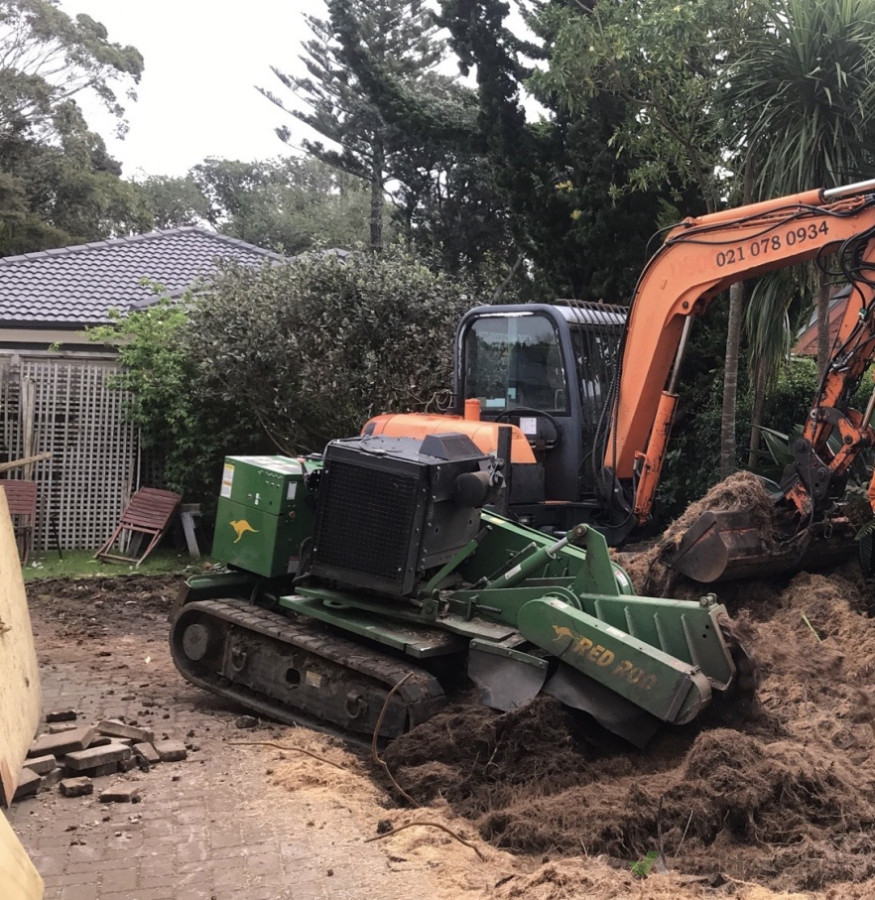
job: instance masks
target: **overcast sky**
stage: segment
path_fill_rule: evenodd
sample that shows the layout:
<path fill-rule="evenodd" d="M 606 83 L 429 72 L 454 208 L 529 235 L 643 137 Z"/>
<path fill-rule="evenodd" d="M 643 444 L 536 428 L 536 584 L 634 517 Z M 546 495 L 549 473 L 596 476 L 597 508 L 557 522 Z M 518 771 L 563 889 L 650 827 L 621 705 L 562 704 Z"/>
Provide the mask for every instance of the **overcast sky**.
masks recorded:
<path fill-rule="evenodd" d="M 130 129 L 124 141 L 114 140 L 111 118 L 98 118 L 83 101 L 90 126 L 104 137 L 113 156 L 123 164 L 123 176 L 136 179 L 146 175 L 183 175 L 194 165 L 209 156 L 248 161 L 290 154 L 290 150 L 275 136 L 274 128 L 285 123 L 294 129 L 296 138 L 304 135 L 304 127 L 256 92 L 255 85 L 273 90 L 285 99 L 290 95 L 270 70 L 272 64 L 285 71 L 300 72 L 301 41 L 311 36 L 301 14 L 305 11 L 323 19 L 328 16 L 322 0 L 99 0 L 61 0 L 62 8 L 71 16 L 84 12 L 106 25 L 111 42 L 135 46 L 145 58 L 145 70 L 138 89 L 138 102 L 126 104 Z"/>

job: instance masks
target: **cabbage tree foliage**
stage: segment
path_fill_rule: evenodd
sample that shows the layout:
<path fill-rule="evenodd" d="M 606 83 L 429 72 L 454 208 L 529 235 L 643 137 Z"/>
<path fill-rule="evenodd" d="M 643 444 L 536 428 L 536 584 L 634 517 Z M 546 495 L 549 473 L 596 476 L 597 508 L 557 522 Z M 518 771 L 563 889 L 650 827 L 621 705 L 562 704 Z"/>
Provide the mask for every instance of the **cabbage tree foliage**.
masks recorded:
<path fill-rule="evenodd" d="M 871 0 L 777 0 L 765 28 L 750 35 L 735 66 L 735 76 L 729 90 L 739 115 L 737 139 L 755 159 L 752 178 L 756 200 L 817 187 L 831 188 L 872 176 L 875 166 L 872 144 L 875 114 L 875 2 Z"/>
<path fill-rule="evenodd" d="M 753 162 L 751 176 L 754 199 L 790 194 L 817 187 L 830 188 L 872 177 L 875 172 L 875 154 L 872 149 L 875 136 L 875 2 L 871 0 L 780 0 L 767 28 L 751 37 L 738 62 L 732 93 L 738 107 L 749 112 L 739 123 L 739 139 Z M 828 310 L 831 278 L 822 270 L 809 266 L 798 287 L 807 297 L 816 297 L 819 326 L 818 364 L 822 372 L 829 358 Z M 753 334 L 769 331 L 764 315 L 755 320 Z"/>

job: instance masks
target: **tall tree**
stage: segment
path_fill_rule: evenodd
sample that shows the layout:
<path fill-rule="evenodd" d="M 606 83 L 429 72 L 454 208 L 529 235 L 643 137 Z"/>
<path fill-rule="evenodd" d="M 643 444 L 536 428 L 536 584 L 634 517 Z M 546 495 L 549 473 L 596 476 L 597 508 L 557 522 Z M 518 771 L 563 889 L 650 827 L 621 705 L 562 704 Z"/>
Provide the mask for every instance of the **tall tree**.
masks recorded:
<path fill-rule="evenodd" d="M 148 230 L 152 225 L 152 217 L 147 203 L 135 185 L 120 178 L 120 167 L 107 153 L 103 140 L 88 129 L 77 107 L 72 103 L 65 108 L 65 116 L 56 116 L 58 145 L 21 137 L 7 142 L 3 152 L 2 176 L 8 188 L 10 204 L 0 208 L 0 254 L 20 253 L 92 240 L 98 240 Z"/>
<path fill-rule="evenodd" d="M 345 49 L 356 76 L 385 117 L 424 145 L 441 149 L 452 173 L 463 175 L 458 162 L 479 175 L 480 198 L 489 193 L 493 222 L 506 230 L 502 253 L 512 255 L 525 273 L 524 283 L 536 282 L 538 292 L 622 301 L 634 283 L 644 248 L 661 208 L 657 195 L 612 198 L 609 191 L 615 169 L 626 166 L 606 144 L 617 112 L 606 104 L 584 123 L 577 123 L 560 109 L 552 119 L 528 120 L 523 82 L 532 73 L 531 59 L 543 57 L 551 35 L 538 35 L 535 41 L 522 40 L 507 24 L 510 6 L 500 0 L 445 0 L 439 22 L 447 29 L 463 75 L 476 72 L 477 90 L 461 111 L 440 103 L 426 92 L 413 92 L 362 50 L 351 11 L 352 0 L 333 0 L 336 15 L 343 16 Z M 479 222 L 482 212 L 465 206 L 467 196 L 461 191 L 454 197 L 467 222 Z M 541 101 L 552 106 L 553 96 L 549 93 Z M 493 228 L 494 238 L 503 235 Z"/>
<path fill-rule="evenodd" d="M 871 28 L 875 17 L 875 3 L 870 0 L 779 0 L 771 5 L 771 15 L 766 27 L 751 36 L 735 68 L 733 91 L 741 117 L 738 132 L 752 163 L 754 192 L 758 198 L 799 192 L 814 187 L 832 187 L 869 177 L 875 172 L 875 153 L 871 150 L 875 131 L 875 34 Z M 811 268 L 808 283 L 816 293 L 819 328 L 818 363 L 822 372 L 829 355 L 828 307 L 830 295 L 828 278 L 823 269 Z M 768 328 L 768 321 L 758 316 L 757 327 Z"/>
<path fill-rule="evenodd" d="M 625 113 L 610 140 L 617 152 L 633 161 L 628 182 L 616 186 L 618 191 L 677 186 L 697 191 L 709 212 L 723 205 L 728 194 L 739 197 L 739 182 L 733 176 L 734 148 L 729 139 L 726 112 L 726 87 L 732 62 L 738 58 L 751 32 L 757 33 L 766 11 L 760 0 L 748 0 L 731 8 L 719 0 L 679 4 L 671 0 L 632 5 L 621 0 L 600 0 L 590 10 L 561 6 L 548 9 L 542 18 L 556 29 L 555 47 L 548 70 L 536 79 L 543 88 L 557 91 L 571 110 L 580 109 L 606 93 L 622 100 Z M 743 295 L 740 283 L 730 291 L 730 306 L 725 355 L 720 475 L 727 476 L 736 466 L 736 412 L 739 357 L 743 317 Z"/>
<path fill-rule="evenodd" d="M 161 176 L 149 176 L 137 183 L 146 203 L 151 211 L 155 228 L 162 229 L 194 225 L 201 221 L 207 220 L 211 210 L 209 202 L 200 189 L 192 176 L 189 174 L 183 177 Z"/>
<path fill-rule="evenodd" d="M 303 111 L 268 89 L 261 92 L 280 108 L 307 125 L 329 142 L 327 146 L 318 140 L 303 139 L 300 144 L 312 155 L 330 165 L 363 179 L 369 184 L 371 197 L 370 244 L 375 251 L 383 248 L 384 192 L 388 181 L 395 177 L 396 162 L 404 157 L 406 142 L 398 128 L 388 123 L 362 90 L 345 57 L 342 34 L 347 22 L 338 15 L 335 0 L 329 0 L 327 20 L 312 15 L 304 16 L 314 36 L 304 43 L 305 54 L 302 58 L 309 76 L 292 75 L 276 67 L 271 68 L 278 78 L 307 108 Z M 358 40 L 362 41 L 371 55 L 396 77 L 414 83 L 440 61 L 443 51 L 424 0 L 352 0 Z M 282 126 L 277 132 L 284 141 L 292 140 L 291 129 Z"/>
<path fill-rule="evenodd" d="M 139 81 L 143 68 L 143 57 L 134 47 L 110 43 L 106 27 L 83 13 L 73 19 L 59 8 L 59 0 L 0 0 L 0 146 L 14 136 L 26 135 L 49 141 L 58 131 L 58 114 L 63 115 L 70 101 L 83 91 L 93 92 L 115 116 L 124 131 L 124 107 L 116 92 L 118 83 L 125 85 L 128 98 L 135 99 L 133 88 Z"/>
<path fill-rule="evenodd" d="M 105 27 L 84 14 L 71 18 L 59 8 L 58 0 L 0 0 L 0 181 L 3 185 L 0 206 L 0 254 L 17 253 L 85 240 L 99 239 L 148 227 L 149 217 L 137 189 L 121 181 L 119 164 L 108 155 L 103 139 L 89 130 L 76 100 L 81 93 L 89 90 L 116 116 L 120 133 L 125 130 L 122 90 L 132 100 L 143 68 L 143 60 L 136 48 L 110 43 Z"/>
<path fill-rule="evenodd" d="M 550 4 L 538 15 L 539 28 L 554 34 L 548 68 L 533 75 L 532 83 L 542 96 L 552 91 L 571 113 L 583 116 L 597 98 L 607 96 L 622 103 L 609 141 L 617 154 L 629 160 L 626 181 L 613 186 L 616 193 L 662 186 L 676 191 L 695 188 L 709 212 L 723 204 L 726 190 L 724 163 L 727 144 L 722 116 L 720 73 L 724 70 L 726 57 L 744 40 L 744 22 L 751 16 L 753 0 L 745 0 L 737 11 L 718 0 L 679 4 L 663 0 L 645 4 L 611 0 L 601 0 L 590 5 Z"/>

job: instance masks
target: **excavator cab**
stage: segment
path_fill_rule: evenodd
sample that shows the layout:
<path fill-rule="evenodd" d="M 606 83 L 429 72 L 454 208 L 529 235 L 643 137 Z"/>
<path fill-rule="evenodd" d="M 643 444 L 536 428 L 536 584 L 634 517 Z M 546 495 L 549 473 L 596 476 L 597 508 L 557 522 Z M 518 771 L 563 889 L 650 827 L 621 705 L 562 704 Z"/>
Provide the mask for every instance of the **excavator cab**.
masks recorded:
<path fill-rule="evenodd" d="M 603 448 L 596 447 L 596 438 L 609 389 L 615 373 L 618 347 L 625 323 L 625 309 L 604 304 L 567 301 L 558 305 L 538 304 L 478 307 L 468 312 L 459 323 L 455 346 L 455 395 L 460 416 L 466 400 L 478 400 L 482 420 L 516 425 L 525 435 L 535 455 L 536 465 L 514 465 L 509 478 L 509 508 L 521 520 L 540 529 L 564 531 L 582 521 L 594 521 L 603 506 L 595 496 L 595 478 L 603 457 Z"/>

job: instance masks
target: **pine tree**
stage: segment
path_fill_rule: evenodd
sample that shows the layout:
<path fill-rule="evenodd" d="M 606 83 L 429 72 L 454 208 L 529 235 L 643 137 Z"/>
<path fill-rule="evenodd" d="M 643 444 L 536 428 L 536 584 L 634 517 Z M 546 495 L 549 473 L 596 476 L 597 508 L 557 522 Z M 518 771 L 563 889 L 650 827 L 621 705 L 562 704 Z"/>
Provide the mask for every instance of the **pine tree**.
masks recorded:
<path fill-rule="evenodd" d="M 375 104 L 370 101 L 351 68 L 343 39 L 351 14 L 356 24 L 356 40 L 362 50 L 393 78 L 412 86 L 436 66 L 443 54 L 443 45 L 435 36 L 435 27 L 423 0 L 352 0 L 341 11 L 333 0 L 329 0 L 327 21 L 311 15 L 304 17 L 314 36 L 304 43 L 305 54 L 301 58 L 309 74 L 305 76 L 292 75 L 274 66 L 271 71 L 307 108 L 302 110 L 265 88 L 260 91 L 276 105 L 311 128 L 330 143 L 305 138 L 299 143 L 307 152 L 331 166 L 366 180 L 371 188 L 370 243 L 373 250 L 382 250 L 384 197 L 387 183 L 397 178 L 410 149 L 409 140 L 400 128 L 387 122 Z M 290 142 L 293 136 L 291 128 L 284 126 L 276 130 L 283 141 Z"/>

